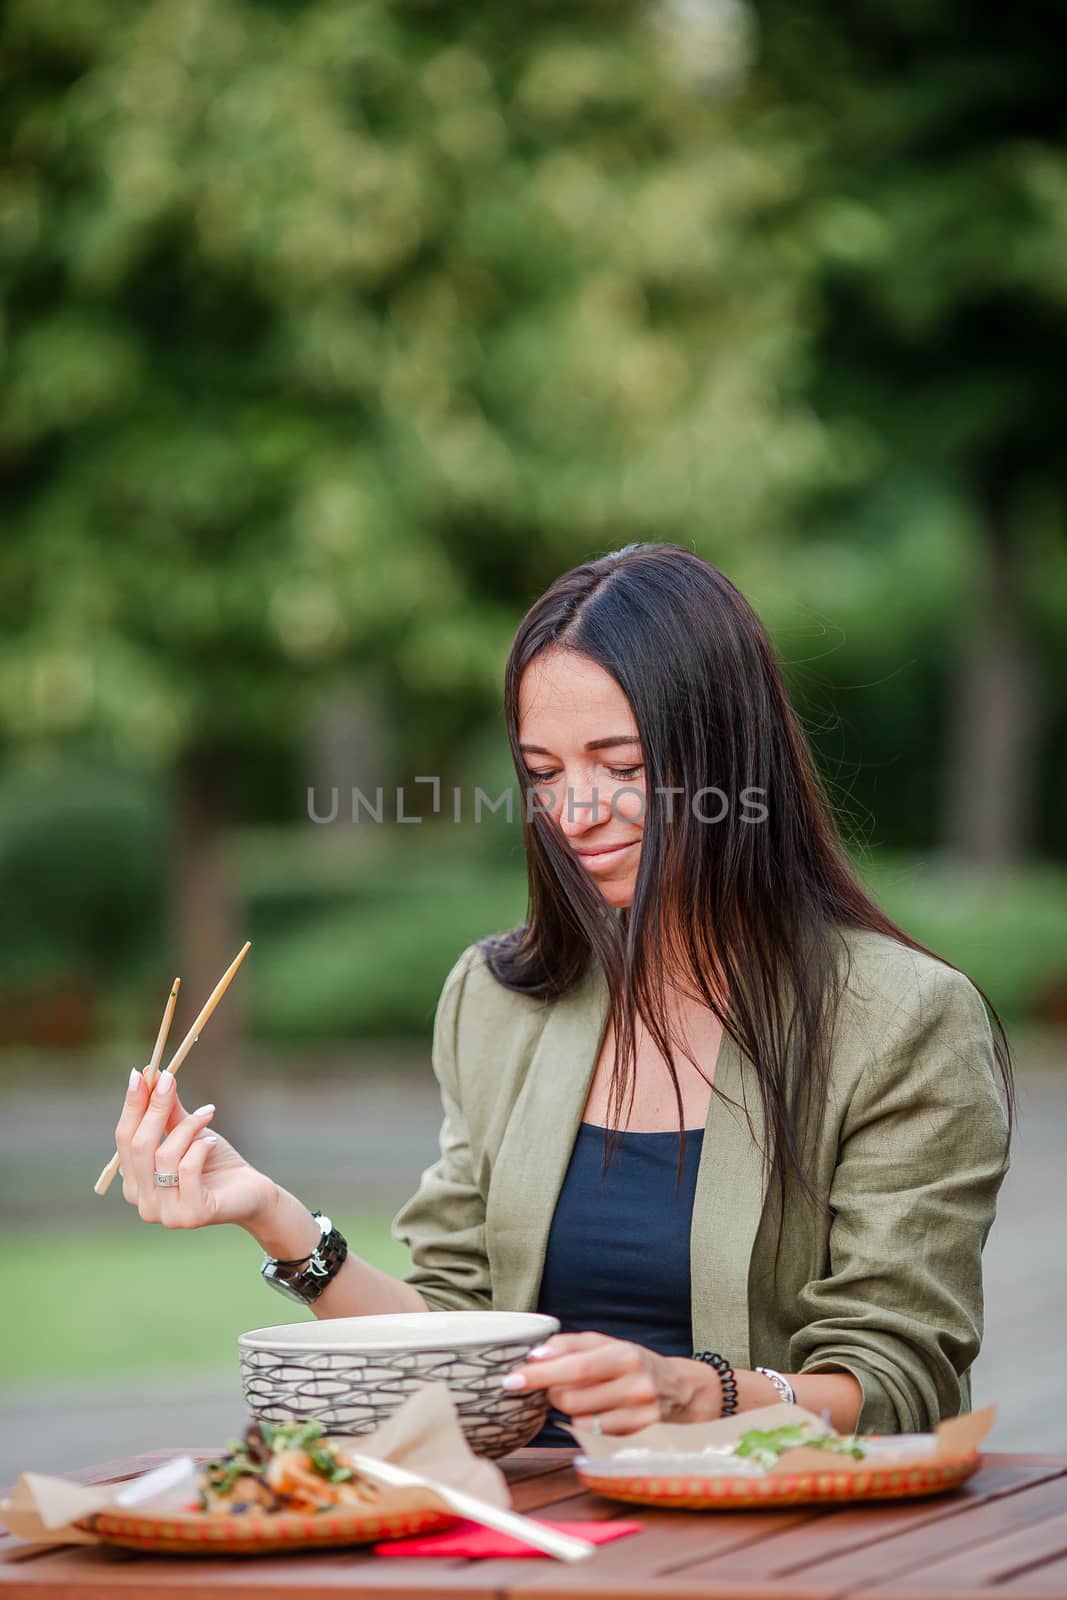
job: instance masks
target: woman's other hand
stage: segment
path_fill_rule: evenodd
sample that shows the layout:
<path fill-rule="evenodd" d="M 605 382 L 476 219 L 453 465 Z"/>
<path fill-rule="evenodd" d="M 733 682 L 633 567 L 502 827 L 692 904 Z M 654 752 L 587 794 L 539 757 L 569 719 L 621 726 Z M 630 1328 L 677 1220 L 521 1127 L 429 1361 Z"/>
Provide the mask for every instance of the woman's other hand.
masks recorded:
<path fill-rule="evenodd" d="M 179 1100 L 173 1075 L 165 1071 L 159 1074 L 150 1094 L 144 1073 L 134 1070 L 115 1132 L 115 1146 L 120 1158 L 124 1200 L 136 1206 L 142 1219 L 171 1228 L 192 1228 L 228 1222 L 246 1225 L 271 1206 L 276 1187 L 268 1177 L 252 1168 L 227 1140 L 208 1131 L 215 1107 L 207 1104 L 190 1113 Z M 155 1182 L 155 1173 L 177 1174 L 178 1184 L 162 1188 Z"/>
<path fill-rule="evenodd" d="M 596 1417 L 604 1434 L 628 1434 L 655 1423 L 708 1420 L 718 1412 L 708 1412 L 700 1364 L 681 1358 L 666 1357 L 637 1344 L 593 1332 L 556 1334 L 532 1351 L 525 1364 L 500 1379 L 503 1388 L 519 1390 L 547 1389 L 549 1404 L 587 1428 Z M 694 1397 L 699 1393 L 702 1398 L 699 1417 L 693 1414 Z"/>

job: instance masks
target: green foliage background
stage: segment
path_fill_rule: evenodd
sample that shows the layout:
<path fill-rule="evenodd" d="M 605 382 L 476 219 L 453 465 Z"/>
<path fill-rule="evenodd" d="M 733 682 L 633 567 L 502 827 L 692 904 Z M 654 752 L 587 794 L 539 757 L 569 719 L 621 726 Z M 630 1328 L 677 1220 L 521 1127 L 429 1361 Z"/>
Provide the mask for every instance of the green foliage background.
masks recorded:
<path fill-rule="evenodd" d="M 315 842 L 239 830 L 302 828 L 302 741 L 326 697 L 357 681 L 387 709 L 391 779 L 432 771 L 461 782 L 499 733 L 501 664 L 522 609 L 567 565 L 639 537 L 689 544 L 730 572 L 767 620 L 853 840 L 862 851 L 957 852 L 945 793 L 968 747 L 957 676 L 1006 618 L 1038 732 L 1026 750 L 1028 819 L 1013 847 L 1021 876 L 979 896 L 989 953 L 1021 943 L 1035 954 L 1005 997 L 1024 1012 L 1062 975 L 1063 926 L 1032 910 L 1057 894 L 1036 863 L 1062 854 L 1067 596 L 1058 388 L 1065 347 L 1067 177 L 1055 49 L 1024 6 L 991 17 L 958 0 L 873 7 L 538 3 L 521 9 L 428 0 L 150 0 L 12 0 L 0 25 L 0 271 L 6 380 L 0 413 L 4 527 L 0 558 L 0 985 L 78 970 L 105 991 L 104 1027 L 123 1032 L 164 959 L 171 773 L 192 752 L 230 773 L 234 884 L 263 952 L 252 1021 L 263 1036 L 420 1030 L 454 949 L 524 910 L 515 840 L 439 838 L 426 853 L 383 837 L 347 871 Z M 267 836 L 273 887 L 245 867 Z M 337 892 L 307 895 L 322 860 Z"/>

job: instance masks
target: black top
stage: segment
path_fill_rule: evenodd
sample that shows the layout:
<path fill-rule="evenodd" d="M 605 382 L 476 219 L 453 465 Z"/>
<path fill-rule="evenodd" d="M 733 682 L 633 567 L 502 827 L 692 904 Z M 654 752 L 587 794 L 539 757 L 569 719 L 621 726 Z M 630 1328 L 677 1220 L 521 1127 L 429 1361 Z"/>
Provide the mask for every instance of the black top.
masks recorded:
<path fill-rule="evenodd" d="M 685 1129 L 684 1172 L 677 1194 L 678 1131 L 620 1133 L 607 1172 L 602 1176 L 605 1134 L 603 1126 L 582 1122 L 579 1128 L 550 1229 L 537 1310 L 558 1317 L 562 1332 L 592 1331 L 637 1343 L 666 1356 L 692 1356 L 690 1256 L 691 1217 L 703 1129 Z M 545 1426 L 530 1443 L 535 1446 L 574 1446 L 574 1437 L 553 1425 L 561 1414 L 551 1409 Z"/>

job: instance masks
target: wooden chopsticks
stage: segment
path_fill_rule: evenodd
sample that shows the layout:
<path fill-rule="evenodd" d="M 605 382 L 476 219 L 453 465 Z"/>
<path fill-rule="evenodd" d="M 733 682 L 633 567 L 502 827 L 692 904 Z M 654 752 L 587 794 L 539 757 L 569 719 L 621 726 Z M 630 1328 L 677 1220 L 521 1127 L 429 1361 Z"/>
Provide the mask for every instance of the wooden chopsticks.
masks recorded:
<path fill-rule="evenodd" d="M 150 1060 L 150 1087 L 157 1074 L 173 1017 L 181 981 L 180 977 L 176 977 L 171 989 Z"/>
<path fill-rule="evenodd" d="M 232 980 L 250 948 L 250 941 L 246 941 L 243 947 L 217 984 L 188 1032 L 165 1069 L 175 1075 L 198 1039 L 201 1031 L 215 1009 Z"/>
<path fill-rule="evenodd" d="M 175 1075 L 197 1041 L 203 1028 L 215 1009 L 232 980 L 250 948 L 250 940 L 246 942 L 217 984 L 165 1069 Z M 180 981 L 176 977 L 170 992 L 146 1075 L 146 1081 L 150 1091 L 159 1075 L 159 1065 L 165 1046 L 174 1012 Z M 117 1150 L 102 1171 L 94 1186 L 94 1192 L 101 1195 L 106 1193 L 119 1169 L 119 1156 Z"/>
<path fill-rule="evenodd" d="M 146 1080 L 151 1088 L 158 1073 L 159 1065 L 166 1042 L 174 1012 L 181 979 L 176 977 L 171 988 L 160 1025 L 150 1061 Z M 119 1169 L 119 1155 L 117 1150 L 99 1175 L 94 1187 L 94 1192 L 100 1196 L 106 1193 Z"/>

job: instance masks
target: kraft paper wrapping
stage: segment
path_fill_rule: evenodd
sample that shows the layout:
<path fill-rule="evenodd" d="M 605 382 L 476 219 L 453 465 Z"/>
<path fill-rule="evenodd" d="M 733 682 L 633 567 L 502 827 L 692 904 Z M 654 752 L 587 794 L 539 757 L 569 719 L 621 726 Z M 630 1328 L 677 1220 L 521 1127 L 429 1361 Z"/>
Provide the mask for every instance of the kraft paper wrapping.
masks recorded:
<path fill-rule="evenodd" d="M 789 1424 L 809 1424 L 814 1435 L 825 1436 L 835 1431 L 819 1416 L 799 1406 L 777 1403 L 703 1424 L 655 1424 L 628 1435 L 599 1435 L 577 1425 L 568 1425 L 585 1457 L 592 1461 L 608 1461 L 632 1450 L 650 1451 L 649 1468 L 657 1466 L 652 1456 L 677 1460 L 712 1449 L 723 1452 L 722 1461 L 731 1459 L 724 1452 L 750 1429 L 770 1430 Z M 997 1406 L 991 1405 L 975 1412 L 942 1421 L 933 1433 L 858 1437 L 859 1444 L 869 1452 L 863 1460 L 798 1444 L 783 1451 L 775 1464 L 765 1470 L 769 1475 L 811 1471 L 825 1472 L 830 1460 L 834 1474 L 868 1471 L 874 1461 L 879 1465 L 929 1464 L 975 1450 L 994 1424 Z M 716 1462 L 715 1454 L 706 1458 L 709 1465 Z"/>
<path fill-rule="evenodd" d="M 0 1523 L 17 1536 L 40 1543 L 98 1543 L 97 1535 L 73 1525 L 106 1507 L 171 1512 L 186 1509 L 197 1497 L 196 1462 L 189 1456 L 179 1457 L 134 1479 L 103 1486 L 82 1486 L 65 1479 L 24 1471 L 16 1481 L 11 1498 L 0 1503 Z M 357 1437 L 333 1436 L 334 1445 L 385 1460 L 454 1489 L 461 1489 L 497 1507 L 511 1507 L 511 1495 L 504 1476 L 492 1462 L 474 1456 L 464 1436 L 447 1385 L 432 1382 L 409 1397 L 387 1421 L 374 1432 Z M 373 1509 L 382 1513 L 423 1508 L 448 1509 L 431 1488 L 381 1486 Z"/>

